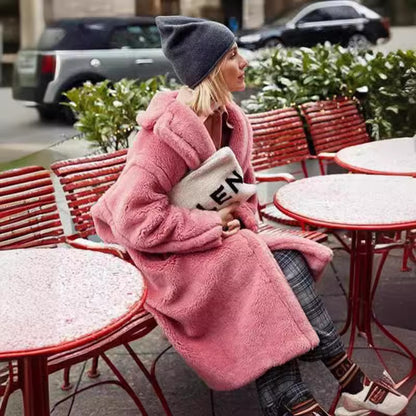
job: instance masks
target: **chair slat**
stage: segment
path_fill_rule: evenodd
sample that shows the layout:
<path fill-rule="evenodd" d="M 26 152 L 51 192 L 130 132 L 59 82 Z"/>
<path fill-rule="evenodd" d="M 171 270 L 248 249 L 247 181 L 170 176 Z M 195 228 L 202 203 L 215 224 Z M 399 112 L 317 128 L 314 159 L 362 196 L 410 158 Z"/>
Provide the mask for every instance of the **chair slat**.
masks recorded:
<path fill-rule="evenodd" d="M 54 190 L 50 173 L 44 168 L 37 166 L 31 166 L 0 172 L 0 249 L 9 249 L 40 246 L 49 246 L 53 247 L 64 241 L 64 233 L 55 199 Z"/>
<path fill-rule="evenodd" d="M 306 136 L 303 125 L 303 121 L 295 108 L 286 108 L 255 114 L 249 114 L 248 116 L 253 132 L 253 147 L 251 160 L 253 168 L 256 172 L 290 164 L 301 163 L 306 172 L 305 161 L 311 157 Z M 299 225 L 297 221 L 286 216 L 275 207 L 272 211 L 269 207 L 266 213 L 263 208 L 259 208 L 261 215 L 271 221 L 278 223 L 284 223 L 290 225 Z M 326 239 L 326 235 L 319 232 L 316 238 L 322 241 Z M 311 236 L 299 230 L 294 234 L 309 237 Z M 266 229 L 270 233 L 271 229 L 263 227 L 261 233 Z M 273 231 L 276 233 L 284 231 Z M 275 230 L 281 230 L 279 227 Z"/>
<path fill-rule="evenodd" d="M 307 124 L 310 134 L 313 146 L 316 154 L 323 152 L 335 152 L 343 148 L 351 145 L 369 142 L 370 138 L 367 132 L 365 121 L 363 117 L 358 110 L 356 103 L 352 99 L 344 98 L 340 98 L 333 100 L 323 101 L 301 104 L 301 110 Z"/>
<path fill-rule="evenodd" d="M 87 237 L 96 233 L 90 211 L 92 206 L 112 185 L 118 178 L 125 165 L 127 153 L 127 149 L 123 149 L 112 153 L 85 157 L 56 162 L 50 166 L 58 178 L 62 186 L 76 232 L 83 237 Z"/>
<path fill-rule="evenodd" d="M 306 136 L 303 127 L 303 123 L 296 109 L 292 108 L 282 109 L 269 111 L 257 114 L 249 114 L 248 116 L 253 132 L 253 143 L 252 162 L 253 166 L 256 171 L 272 168 L 296 162 L 304 161 L 310 157 Z"/>

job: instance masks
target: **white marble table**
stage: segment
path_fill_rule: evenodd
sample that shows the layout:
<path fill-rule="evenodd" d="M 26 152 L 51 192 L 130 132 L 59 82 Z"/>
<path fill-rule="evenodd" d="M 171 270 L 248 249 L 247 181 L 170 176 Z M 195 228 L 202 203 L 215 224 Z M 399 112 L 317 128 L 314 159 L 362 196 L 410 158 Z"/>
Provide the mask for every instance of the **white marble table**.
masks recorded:
<path fill-rule="evenodd" d="M 337 152 L 335 159 L 336 163 L 352 172 L 375 174 L 396 175 L 411 176 L 416 177 L 416 137 L 411 138 L 400 138 L 377 141 L 353 146 L 347 147 Z"/>
<path fill-rule="evenodd" d="M 47 358 L 52 354 L 72 349 L 101 338 L 117 329 L 132 317 L 143 305 L 145 294 L 144 281 L 139 271 L 132 265 L 114 256 L 92 251 L 63 248 L 50 249 L 35 248 L 28 249 L 0 251 L 0 291 L 2 299 L 0 306 L 0 359 L 18 359 L 23 369 L 22 373 L 25 380 L 22 387 L 25 415 L 40 416 L 49 415 Z"/>
<path fill-rule="evenodd" d="M 416 359 L 413 353 L 402 343 L 391 335 L 373 315 L 372 304 L 380 274 L 373 279 L 374 232 L 390 230 L 407 230 L 416 227 L 416 180 L 408 176 L 397 176 L 350 174 L 342 174 L 305 178 L 286 185 L 279 189 L 274 198 L 275 205 L 286 214 L 296 219 L 302 224 L 309 224 L 336 230 L 351 230 L 351 247 L 350 284 L 348 302 L 348 318 L 344 330 L 350 329 L 348 352 L 351 354 L 354 347 L 356 332 L 360 333 L 366 337 L 369 346 L 373 347 L 377 354 L 379 349 L 375 346 L 371 327 L 374 322 L 403 352 L 411 361 L 412 368 L 408 375 L 396 384 L 399 386 L 416 375 Z"/>

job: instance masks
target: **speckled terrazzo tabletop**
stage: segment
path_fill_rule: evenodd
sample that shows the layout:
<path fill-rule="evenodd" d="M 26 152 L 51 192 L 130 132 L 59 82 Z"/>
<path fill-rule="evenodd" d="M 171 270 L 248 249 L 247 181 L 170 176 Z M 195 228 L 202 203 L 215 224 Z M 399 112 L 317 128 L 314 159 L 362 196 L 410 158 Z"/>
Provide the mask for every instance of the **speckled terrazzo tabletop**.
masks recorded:
<path fill-rule="evenodd" d="M 394 174 L 401 174 L 416 175 L 416 137 L 411 138 L 402 138 L 377 141 L 349 147 L 343 149 L 338 152 L 335 159 L 337 163 L 347 168 L 355 171 Z"/>
<path fill-rule="evenodd" d="M 94 333 L 117 321 L 136 306 L 142 297 L 144 289 L 142 276 L 134 266 L 114 256 L 97 252 L 65 248 L 47 249 L 31 249 L 0 251 L 0 357 L 8 352 L 37 349 L 74 341 L 86 335 Z"/>
<path fill-rule="evenodd" d="M 336 228 L 340 228 L 344 225 L 356 225 L 365 226 L 368 230 L 395 227 L 400 230 L 400 223 L 411 223 L 416 227 L 416 179 L 411 177 L 378 175 L 348 174 L 333 175 L 319 176 L 299 180 L 284 186 L 277 191 L 276 198 L 280 207 L 305 218 L 313 220 L 311 223 L 324 222 L 333 224 Z"/>

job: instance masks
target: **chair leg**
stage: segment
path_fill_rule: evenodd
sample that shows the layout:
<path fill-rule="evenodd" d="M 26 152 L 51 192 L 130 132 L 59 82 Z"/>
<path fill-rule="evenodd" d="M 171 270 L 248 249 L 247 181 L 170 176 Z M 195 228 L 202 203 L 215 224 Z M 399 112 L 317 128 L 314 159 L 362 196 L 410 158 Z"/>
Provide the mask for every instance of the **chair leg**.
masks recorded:
<path fill-rule="evenodd" d="M 318 159 L 320 171 L 321 173 L 321 175 L 326 175 L 326 171 L 323 160 L 319 159 Z"/>
<path fill-rule="evenodd" d="M 403 254 L 402 265 L 401 271 L 410 271 L 411 269 L 408 265 L 408 261 L 410 260 L 416 263 L 416 258 L 413 253 L 416 247 L 416 233 L 415 233 L 411 231 L 407 231 L 406 234 L 406 240 L 404 246 Z"/>
<path fill-rule="evenodd" d="M 89 378 L 95 378 L 99 377 L 100 373 L 98 370 L 98 363 L 99 357 L 97 356 L 92 358 L 92 365 L 90 369 L 89 369 L 87 373 Z"/>
<path fill-rule="evenodd" d="M 119 381 L 120 385 L 129 395 L 135 403 L 136 405 L 139 409 L 143 416 L 148 416 L 148 414 L 139 398 L 116 367 L 105 353 L 101 353 L 101 356 L 105 362 L 112 371 L 115 374 Z"/>
<path fill-rule="evenodd" d="M 164 410 L 166 416 L 173 416 L 166 399 L 160 386 L 157 380 L 156 373 L 156 365 L 158 361 L 165 352 L 171 348 L 171 346 L 168 347 L 159 354 L 156 358 L 152 364 L 151 371 L 149 372 L 143 363 L 128 343 L 123 344 L 136 364 L 150 383 Z"/>
<path fill-rule="evenodd" d="M 0 369 L 0 416 L 5 416 L 7 407 L 8 401 L 12 393 L 22 387 L 21 386 L 20 383 L 22 379 L 19 374 L 18 366 L 15 361 L 11 361 L 7 363 L 6 367 Z"/>
<path fill-rule="evenodd" d="M 11 390 L 11 381 L 9 380 L 6 384 L 4 391 L 2 392 L 2 396 L 0 396 L 0 416 L 5 416 L 8 400 L 12 391 Z"/>
<path fill-rule="evenodd" d="M 63 379 L 63 383 L 60 390 L 67 391 L 73 388 L 71 381 L 70 383 L 70 368 L 72 367 L 65 367 L 64 370 Z"/>

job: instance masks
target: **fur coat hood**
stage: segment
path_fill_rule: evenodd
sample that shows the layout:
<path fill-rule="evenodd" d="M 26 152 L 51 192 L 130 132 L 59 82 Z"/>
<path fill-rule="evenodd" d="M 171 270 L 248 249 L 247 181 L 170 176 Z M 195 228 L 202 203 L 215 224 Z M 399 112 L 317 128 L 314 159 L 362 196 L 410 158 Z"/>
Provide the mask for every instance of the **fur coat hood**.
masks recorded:
<path fill-rule="evenodd" d="M 133 146 L 129 151 L 126 165 L 118 180 L 91 209 L 98 234 L 104 241 L 123 245 L 144 276 L 148 287 L 148 295 L 145 306 L 153 315 L 176 350 L 210 387 L 217 390 L 231 390 L 251 382 L 273 366 L 279 365 L 314 348 L 318 342 L 318 338 L 269 250 L 282 248 L 299 250 L 303 253 L 314 276 L 318 277 L 331 257 L 331 251 L 323 246 L 305 239 L 287 236 L 265 240 L 257 235 L 256 196 L 242 203 L 235 214 L 246 227 L 227 239 L 222 237 L 221 219 L 217 212 L 182 208 L 170 204 L 168 193 L 189 170 L 195 169 L 216 150 L 209 135 L 202 122 L 192 110 L 176 100 L 177 92 L 165 92 L 156 95 L 145 113 L 138 118 L 142 128 Z M 254 176 L 250 163 L 252 140 L 251 128 L 241 109 L 235 103 L 226 107 L 233 127 L 229 144 L 242 168 L 245 182 L 254 183 Z"/>

